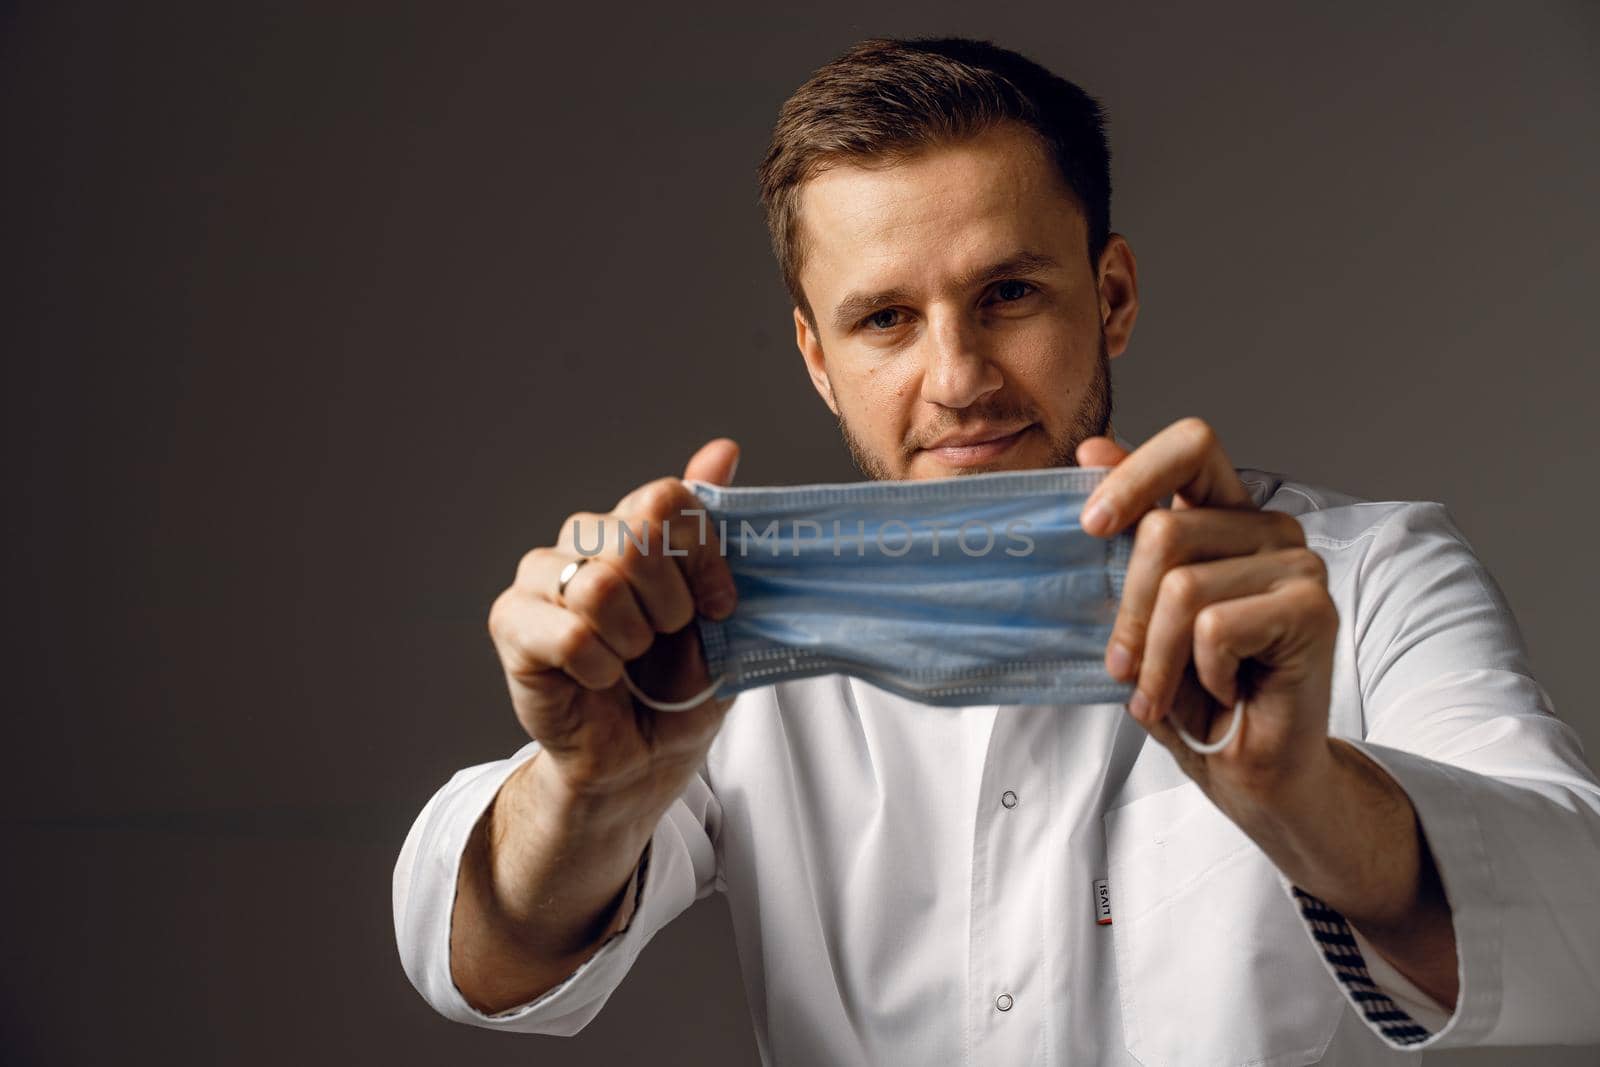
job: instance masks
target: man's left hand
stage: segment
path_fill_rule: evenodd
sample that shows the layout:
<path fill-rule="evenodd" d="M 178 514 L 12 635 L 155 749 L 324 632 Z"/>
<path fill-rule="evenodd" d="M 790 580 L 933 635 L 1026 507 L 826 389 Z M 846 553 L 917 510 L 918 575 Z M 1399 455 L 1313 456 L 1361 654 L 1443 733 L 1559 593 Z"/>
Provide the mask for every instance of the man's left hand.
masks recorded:
<path fill-rule="evenodd" d="M 1170 424 L 1130 454 L 1106 436 L 1088 439 L 1076 451 L 1079 465 L 1115 467 L 1083 506 L 1082 521 L 1085 531 L 1103 538 L 1137 525 L 1119 613 L 1106 651 L 1106 669 L 1120 681 L 1138 681 L 1129 712 L 1172 752 L 1181 765 L 1224 810 L 1278 805 L 1297 784 L 1316 779 L 1329 757 L 1327 730 L 1333 650 L 1338 619 L 1321 558 L 1307 546 L 1300 522 L 1286 513 L 1258 509 L 1209 425 L 1196 417 Z M 1223 736 L 1242 697 L 1244 721 L 1236 737 L 1219 753 L 1200 756 L 1183 743 L 1173 725 L 1174 718 L 1203 742 Z"/>
<path fill-rule="evenodd" d="M 1128 710 L 1166 747 L 1209 798 L 1260 846 L 1285 875 L 1362 929 L 1382 954 L 1440 1004 L 1453 1009 L 1459 991 L 1452 911 L 1411 801 L 1399 784 L 1359 749 L 1328 734 L 1333 653 L 1339 620 L 1321 558 L 1309 549 L 1297 518 L 1257 508 L 1208 424 L 1192 417 L 1172 424 L 1130 454 L 1105 436 L 1088 439 L 1076 450 L 1079 465 L 1113 467 L 1082 508 L 1084 530 L 1105 538 L 1138 524 L 1119 611 L 1105 660 L 1111 675 L 1138 685 Z M 1181 741 L 1173 719 L 1206 743 L 1221 742 L 1240 698 L 1244 705 L 1241 730 L 1215 753 L 1198 754 Z"/>

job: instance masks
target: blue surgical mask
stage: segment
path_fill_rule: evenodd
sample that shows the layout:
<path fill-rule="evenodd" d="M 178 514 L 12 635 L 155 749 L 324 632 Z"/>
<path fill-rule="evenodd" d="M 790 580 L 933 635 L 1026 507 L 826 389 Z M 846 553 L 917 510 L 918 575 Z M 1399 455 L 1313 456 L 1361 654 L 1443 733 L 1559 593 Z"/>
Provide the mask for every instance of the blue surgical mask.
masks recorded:
<path fill-rule="evenodd" d="M 921 703 L 949 706 L 1126 702 L 1133 687 L 1106 674 L 1102 659 L 1118 608 L 1133 536 L 1129 531 L 1105 540 L 1081 530 L 1081 506 L 1108 471 L 1104 468 L 1057 468 L 916 481 L 886 481 L 770 488 L 719 487 L 695 481 L 687 484 L 705 505 L 700 532 L 721 546 L 739 594 L 735 612 L 724 620 L 697 619 L 715 695 L 725 699 L 749 688 L 816 675 L 842 672 Z M 694 705 L 708 694 L 674 704 L 659 703 L 634 693 L 665 711 Z"/>

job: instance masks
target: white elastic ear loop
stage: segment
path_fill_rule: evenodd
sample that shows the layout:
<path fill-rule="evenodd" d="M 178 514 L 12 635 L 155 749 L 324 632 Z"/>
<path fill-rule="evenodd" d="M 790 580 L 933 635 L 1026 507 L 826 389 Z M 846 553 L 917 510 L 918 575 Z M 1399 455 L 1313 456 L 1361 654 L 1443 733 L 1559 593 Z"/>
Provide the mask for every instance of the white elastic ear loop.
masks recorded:
<path fill-rule="evenodd" d="M 1194 752 L 1204 755 L 1214 754 L 1226 748 L 1238 734 L 1243 718 L 1244 702 L 1241 697 L 1235 704 L 1231 723 L 1222 738 L 1214 743 L 1201 742 L 1193 736 L 1174 718 L 1173 723 L 1180 738 Z"/>
<path fill-rule="evenodd" d="M 726 677 L 725 673 L 717 676 L 706 689 L 694 696 L 685 700 L 673 702 L 657 701 L 643 693 L 635 684 L 624 667 L 623 679 L 628 689 L 633 696 L 648 707 L 661 712 L 679 712 L 689 710 L 704 702 L 712 696 Z"/>

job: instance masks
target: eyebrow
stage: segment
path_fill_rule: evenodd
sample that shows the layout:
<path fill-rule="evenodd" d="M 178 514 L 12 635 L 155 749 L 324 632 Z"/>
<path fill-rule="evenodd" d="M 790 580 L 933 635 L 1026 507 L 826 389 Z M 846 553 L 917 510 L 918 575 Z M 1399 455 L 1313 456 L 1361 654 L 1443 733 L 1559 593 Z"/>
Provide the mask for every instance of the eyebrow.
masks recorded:
<path fill-rule="evenodd" d="M 955 288 L 967 289 L 1005 278 L 1038 274 L 1059 267 L 1059 263 L 1054 257 L 1041 253 L 1023 250 L 1013 254 L 1000 261 L 970 270 L 955 281 Z M 877 311 L 910 300 L 909 290 L 899 287 L 875 292 L 853 292 L 848 294 L 835 305 L 832 314 L 832 324 L 839 333 L 847 332 L 863 319 Z"/>

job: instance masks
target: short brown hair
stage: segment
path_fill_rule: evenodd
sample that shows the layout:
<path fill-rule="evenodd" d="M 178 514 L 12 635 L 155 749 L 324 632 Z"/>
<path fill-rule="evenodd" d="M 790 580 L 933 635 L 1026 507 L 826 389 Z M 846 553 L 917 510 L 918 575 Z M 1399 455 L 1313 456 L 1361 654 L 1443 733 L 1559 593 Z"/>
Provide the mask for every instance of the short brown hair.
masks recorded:
<path fill-rule="evenodd" d="M 931 146 L 966 139 L 1009 120 L 1033 130 L 1056 165 L 1087 221 L 1089 262 L 1096 262 L 1109 236 L 1110 160 L 1103 106 L 1083 90 L 1023 56 L 988 42 L 961 38 L 877 39 L 862 41 L 814 73 L 782 106 L 759 176 L 760 193 L 775 254 L 790 296 L 814 327 L 816 321 L 799 281 L 804 256 L 798 214 L 800 186 L 839 160 L 903 160 Z"/>

